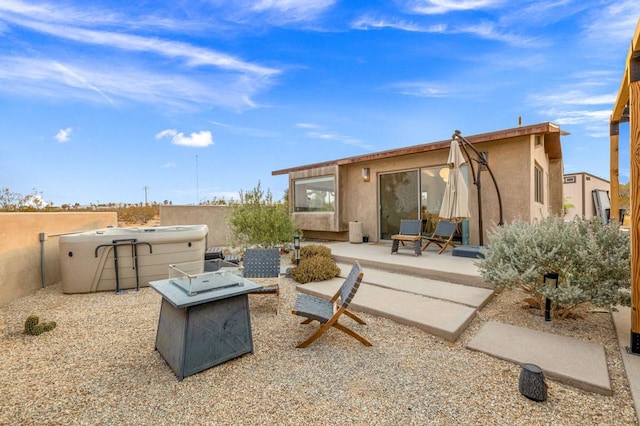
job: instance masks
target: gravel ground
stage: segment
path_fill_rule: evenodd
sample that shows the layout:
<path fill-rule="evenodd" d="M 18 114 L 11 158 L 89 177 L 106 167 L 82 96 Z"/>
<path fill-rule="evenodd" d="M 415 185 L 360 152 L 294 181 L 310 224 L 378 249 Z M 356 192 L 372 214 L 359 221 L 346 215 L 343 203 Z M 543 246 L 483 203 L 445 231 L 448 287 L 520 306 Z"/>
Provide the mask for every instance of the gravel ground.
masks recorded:
<path fill-rule="evenodd" d="M 362 314 L 368 325 L 357 325 L 348 318 L 343 319 L 373 342 L 369 348 L 333 328 L 306 349 L 296 349 L 295 344 L 309 336 L 316 325 L 299 325 L 300 318 L 289 314 L 295 298 L 295 282 L 282 278 L 281 314 L 274 315 L 274 296 L 250 296 L 254 352 L 179 381 L 154 347 L 161 298 L 151 287 L 117 296 L 112 292 L 65 296 L 59 283 L 15 301 L 0 309 L 0 393 L 0 424 L 42 425 L 47 424 L 109 425 L 204 424 L 229 425 L 301 424 L 402 425 L 447 424 L 538 425 L 637 424 L 635 413 L 610 314 L 583 310 L 584 319 L 548 322 L 521 309 L 522 294 L 514 290 L 498 295 L 454 344 L 421 331 L 383 318 Z M 601 344 L 605 348 L 614 396 L 589 393 L 548 380 L 548 401 L 540 403 L 526 399 L 518 391 L 519 366 L 465 348 L 466 343 L 490 320 L 544 330 Z M 23 335 L 24 321 L 29 314 L 36 314 L 44 321 L 56 320 L 58 328 L 39 336 Z"/>

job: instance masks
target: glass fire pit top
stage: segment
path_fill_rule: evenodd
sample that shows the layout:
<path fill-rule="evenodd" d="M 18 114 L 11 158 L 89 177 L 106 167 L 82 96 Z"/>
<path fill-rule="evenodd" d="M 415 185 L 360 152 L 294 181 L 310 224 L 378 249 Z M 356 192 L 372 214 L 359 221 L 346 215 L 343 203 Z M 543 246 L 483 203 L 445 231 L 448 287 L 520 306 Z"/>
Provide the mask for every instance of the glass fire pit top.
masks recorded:
<path fill-rule="evenodd" d="M 207 260 L 169 265 L 169 281 L 190 296 L 232 287 L 240 287 L 244 286 L 244 279 L 242 275 L 242 269 L 236 264 L 219 259 Z"/>

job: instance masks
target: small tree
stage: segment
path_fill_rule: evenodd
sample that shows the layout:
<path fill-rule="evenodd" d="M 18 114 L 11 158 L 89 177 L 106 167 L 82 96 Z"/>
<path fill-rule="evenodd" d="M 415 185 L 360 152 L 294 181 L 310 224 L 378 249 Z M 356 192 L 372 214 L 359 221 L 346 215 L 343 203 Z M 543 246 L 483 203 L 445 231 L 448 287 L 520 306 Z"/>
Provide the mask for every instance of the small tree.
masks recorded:
<path fill-rule="evenodd" d="M 240 191 L 239 201 L 230 203 L 231 211 L 229 222 L 233 246 L 244 248 L 251 246 L 270 248 L 291 244 L 292 239 L 295 234 L 301 235 L 301 231 L 296 226 L 292 216 L 289 212 L 287 203 L 281 202 L 274 202 L 270 190 L 263 191 L 259 181 L 257 186 L 250 191 Z"/>
<path fill-rule="evenodd" d="M 485 258 L 477 262 L 482 278 L 493 285 L 498 290 L 520 286 L 534 298 L 539 306 L 543 306 L 546 297 L 552 301 L 552 309 L 557 316 L 564 317 L 581 304 L 590 303 L 599 307 L 611 308 L 617 305 L 630 306 L 630 243 L 628 234 L 621 232 L 615 224 L 602 225 L 597 218 L 587 221 L 565 222 L 560 218 L 550 217 L 531 225 L 520 221 L 494 229 L 490 236 L 490 244 Z M 544 274 L 559 273 L 558 288 L 548 288 L 544 283 Z"/>

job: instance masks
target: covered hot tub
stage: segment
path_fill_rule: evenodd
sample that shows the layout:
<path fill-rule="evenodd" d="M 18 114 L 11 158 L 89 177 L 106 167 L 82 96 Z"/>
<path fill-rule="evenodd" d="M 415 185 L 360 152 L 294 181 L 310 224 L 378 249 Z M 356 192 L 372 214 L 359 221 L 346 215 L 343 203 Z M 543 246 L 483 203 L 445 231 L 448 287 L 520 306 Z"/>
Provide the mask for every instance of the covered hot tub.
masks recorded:
<path fill-rule="evenodd" d="M 60 236 L 59 243 L 63 293 L 85 293 L 103 291 L 119 291 L 147 286 L 148 282 L 167 278 L 170 264 L 203 261 L 207 243 L 208 225 L 183 225 L 178 226 L 143 227 L 129 228 L 105 228 Z"/>

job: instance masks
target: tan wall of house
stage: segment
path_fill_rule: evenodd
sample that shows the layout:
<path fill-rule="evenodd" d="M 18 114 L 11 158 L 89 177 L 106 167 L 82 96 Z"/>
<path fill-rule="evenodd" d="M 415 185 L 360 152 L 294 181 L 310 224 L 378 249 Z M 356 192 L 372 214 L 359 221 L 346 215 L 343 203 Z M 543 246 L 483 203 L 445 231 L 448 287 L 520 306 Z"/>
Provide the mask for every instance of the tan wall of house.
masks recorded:
<path fill-rule="evenodd" d="M 577 216 L 582 218 L 589 219 L 597 215 L 593 201 L 592 191 L 596 189 L 610 191 L 610 183 L 603 179 L 584 173 L 566 174 L 565 176 L 575 176 L 577 182 L 573 183 L 563 183 L 564 198 L 566 202 L 573 205 L 573 207 L 568 208 L 565 217 L 568 219 L 572 219 Z"/>
<path fill-rule="evenodd" d="M 562 160 L 549 160 L 549 176 L 550 180 L 549 189 L 550 196 L 549 200 L 550 206 L 550 214 L 561 217 L 564 215 L 563 209 L 563 187 L 562 185 L 564 172 Z"/>
<path fill-rule="evenodd" d="M 344 193 L 349 199 L 342 202 L 345 206 L 343 220 L 347 226 L 349 221 L 363 221 L 363 233 L 370 235 L 370 241 L 377 241 L 379 224 L 377 179 L 380 174 L 424 167 L 445 165 L 448 157 L 448 148 L 425 153 L 408 155 L 376 161 L 364 162 L 342 167 L 345 180 L 354 184 Z M 530 186 L 531 174 L 522 172 L 530 169 L 530 153 L 529 136 L 521 138 L 523 143 L 516 143 L 512 140 L 479 144 L 475 145 L 476 149 L 488 152 L 489 164 L 498 184 L 503 204 L 503 216 L 507 222 L 519 217 L 528 220 L 531 202 L 530 194 L 526 189 Z M 487 232 L 499 222 L 498 198 L 491 178 L 488 171 L 483 171 L 481 177 L 483 225 L 485 244 L 487 239 Z M 470 244 L 478 244 L 479 236 L 477 190 L 469 169 L 469 189 L 472 218 L 469 222 Z M 362 177 L 362 167 L 369 167 L 371 171 L 371 182 L 363 182 Z"/>
<path fill-rule="evenodd" d="M 43 282 L 42 278 L 41 255 L 44 250 L 45 270 L 45 284 L 53 284 L 61 281 L 58 240 L 60 234 L 96 229 L 117 225 L 117 214 L 113 212 L 63 212 L 59 213 L 0 213 L 0 307 L 15 299 L 33 293 L 42 287 Z M 46 240 L 41 245 L 40 238 L 41 233 L 46 234 Z"/>
<path fill-rule="evenodd" d="M 350 177 L 349 181 L 355 181 L 355 192 L 350 188 L 347 194 L 349 198 L 343 203 L 349 207 L 346 220 L 350 221 L 357 220 L 363 222 L 363 234 L 370 235 L 370 241 L 377 241 L 379 236 L 379 220 L 378 179 L 381 174 L 406 170 L 410 170 L 422 167 L 438 166 L 446 164 L 448 156 L 448 150 L 437 150 L 427 153 L 415 154 L 369 162 L 358 163 L 344 168 Z M 362 178 L 362 167 L 368 167 L 371 171 L 371 182 L 364 182 Z M 356 200 L 353 204 L 351 199 Z"/>
<path fill-rule="evenodd" d="M 160 226 L 188 225 L 195 225 L 204 224 L 208 226 L 209 232 L 207 243 L 207 247 L 221 247 L 230 245 L 230 231 L 228 221 L 231 212 L 228 206 L 173 206 L 160 205 Z"/>
<path fill-rule="evenodd" d="M 532 201 L 532 194 L 528 189 L 532 185 L 531 156 L 529 136 L 525 136 L 520 138 L 503 141 L 499 141 L 474 145 L 478 151 L 488 151 L 489 166 L 495 177 L 501 197 L 504 223 L 508 223 L 518 219 L 529 220 Z M 499 206 L 497 193 L 495 187 L 488 171 L 483 171 L 481 178 L 484 244 L 489 241 L 490 230 L 497 226 L 499 219 Z M 470 243 L 475 245 L 479 242 L 477 213 L 478 214 L 477 192 L 475 186 L 471 185 L 470 197 L 472 217 L 470 221 Z"/>
<path fill-rule="evenodd" d="M 544 142 L 537 146 L 535 146 L 535 135 L 530 135 L 530 148 L 532 153 L 531 157 L 530 174 L 530 193 L 532 193 L 530 219 L 536 221 L 548 217 L 550 213 L 550 200 L 551 198 L 549 193 L 550 173 L 549 161 L 544 149 Z M 535 202 L 535 177 L 534 168 L 536 163 L 543 169 L 543 203 Z"/>
<path fill-rule="evenodd" d="M 381 174 L 428 167 L 446 165 L 449 149 L 448 148 L 357 162 L 351 164 L 290 172 L 290 189 L 295 178 L 337 174 L 337 202 L 339 206 L 336 214 L 315 214 L 304 213 L 294 214 L 297 223 L 304 231 L 305 237 L 348 240 L 349 222 L 362 222 L 363 235 L 368 235 L 371 242 L 377 241 L 380 234 L 378 180 Z M 473 144 L 477 151 L 487 151 L 489 164 L 497 183 L 502 202 L 503 220 L 506 224 L 520 218 L 528 222 L 553 214 L 559 214 L 562 210 L 562 159 L 550 161 L 544 145 L 536 146 L 533 134 L 516 138 Z M 484 170 L 481 175 L 483 244 L 487 244 L 490 232 L 500 221 L 498 196 L 489 171 Z M 469 197 L 472 216 L 469 222 L 469 235 L 471 245 L 480 243 L 477 187 L 473 183 L 472 172 L 469 168 Z M 544 170 L 544 203 L 534 203 L 534 175 L 533 168 L 536 160 Z M 370 169 L 371 177 L 369 183 L 363 180 L 361 171 L 365 167 Z M 477 162 L 472 165 L 477 171 Z"/>

